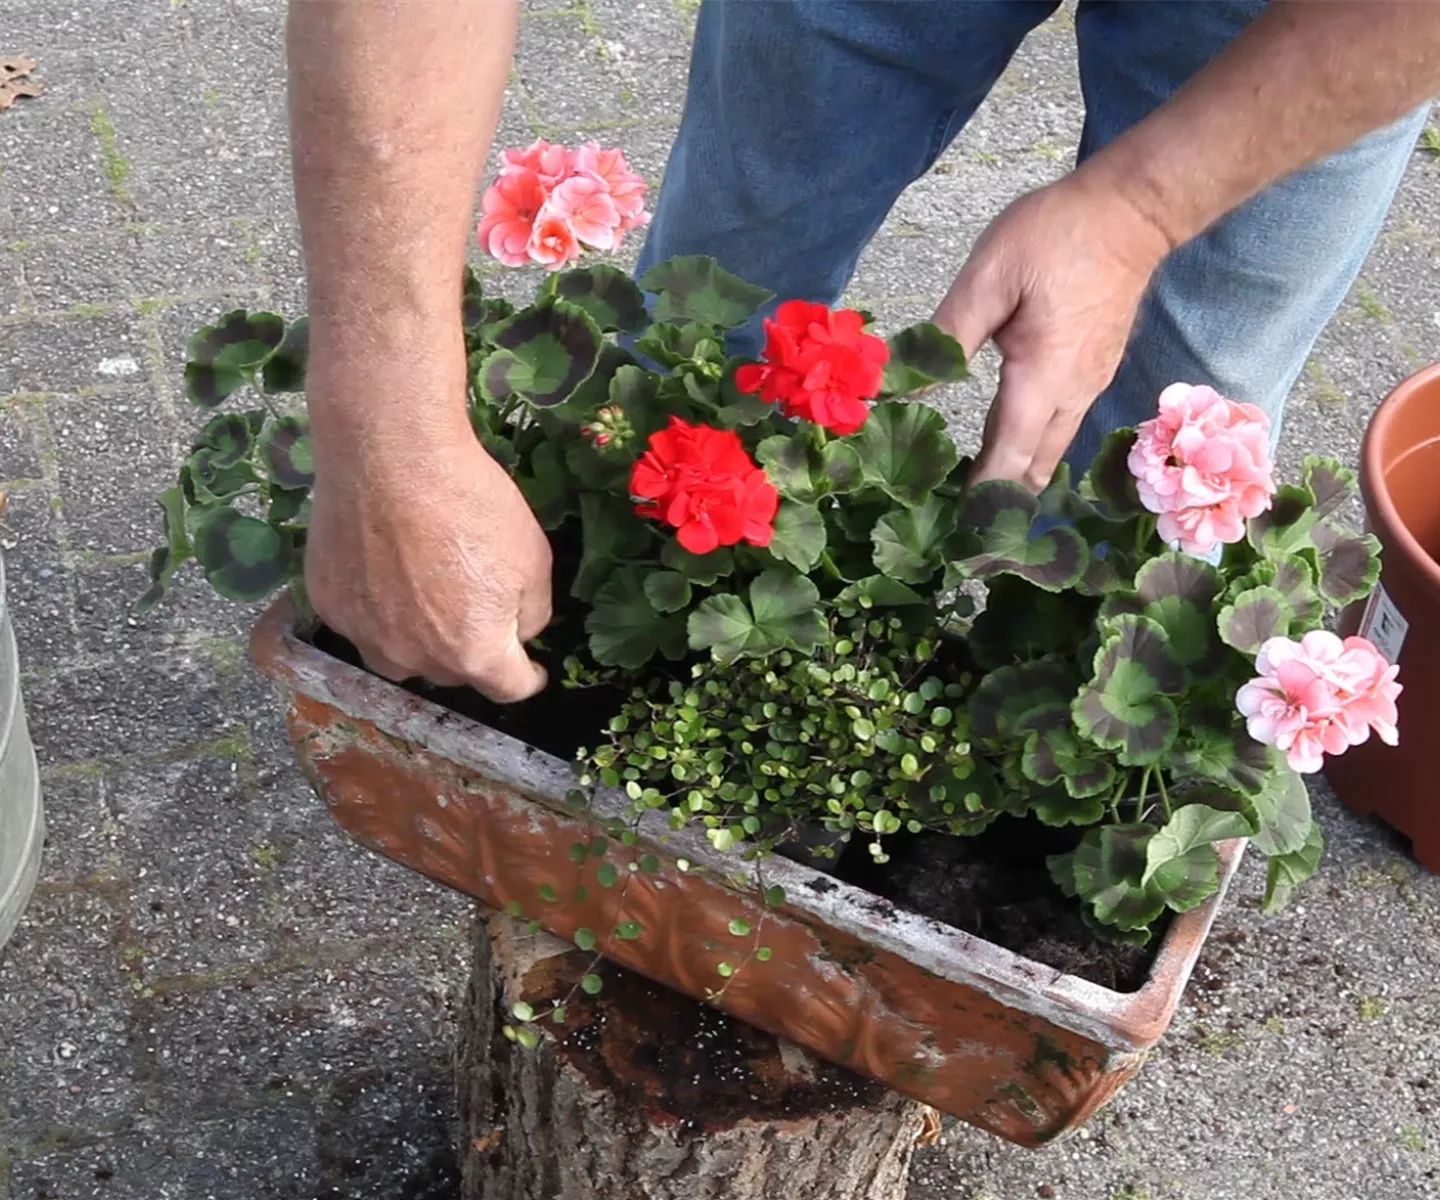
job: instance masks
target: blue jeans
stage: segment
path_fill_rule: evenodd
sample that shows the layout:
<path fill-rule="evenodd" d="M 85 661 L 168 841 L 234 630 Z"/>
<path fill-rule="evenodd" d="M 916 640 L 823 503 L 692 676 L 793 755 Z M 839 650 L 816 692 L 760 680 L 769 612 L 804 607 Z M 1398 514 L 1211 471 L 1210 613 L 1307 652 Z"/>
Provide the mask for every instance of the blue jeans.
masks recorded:
<path fill-rule="evenodd" d="M 972 116 L 1026 35 L 1059 7 L 1054 0 L 706 0 L 699 14 L 685 111 L 638 271 L 678 254 L 712 254 L 728 269 L 785 297 L 833 303 L 840 298 L 862 251 L 906 186 L 925 173 Z M 1206 384 L 1266 409 L 1278 434 L 1282 405 L 1317 337 L 1353 282 L 1388 210 L 1426 116 L 1428 105 L 1327 159 L 1276 184 L 1167 257 L 1148 292 L 1116 379 L 1095 403 L 1067 457 L 1077 470 L 1089 464 L 1105 432 L 1149 418 L 1162 387 L 1174 381 Z M 1265 0 L 1081 0 L 1076 22 L 1086 119 L 1078 158 L 1082 160 L 1158 107 L 1260 13 Z M 758 316 L 731 341 L 736 353 L 757 354 L 761 336 Z"/>

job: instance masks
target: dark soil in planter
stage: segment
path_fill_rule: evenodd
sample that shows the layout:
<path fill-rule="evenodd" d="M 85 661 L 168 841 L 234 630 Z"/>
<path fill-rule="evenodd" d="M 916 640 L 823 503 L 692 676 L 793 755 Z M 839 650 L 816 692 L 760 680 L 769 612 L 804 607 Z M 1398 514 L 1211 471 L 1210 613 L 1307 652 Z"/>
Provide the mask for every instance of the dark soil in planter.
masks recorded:
<path fill-rule="evenodd" d="M 1149 946 L 1143 949 L 1100 942 L 1049 876 L 1046 856 L 1073 850 L 1080 831 L 1050 828 L 1038 822 L 1004 817 L 976 837 L 957 837 L 939 833 L 901 834 L 887 839 L 891 861 L 877 865 L 858 839 L 835 861 L 817 868 L 871 892 L 887 910 L 891 904 L 981 937 L 1023 956 L 1117 991 L 1134 991 L 1144 983 L 1165 927 L 1162 919 Z M 574 689 L 559 686 L 565 657 L 585 640 L 583 608 L 567 594 L 578 560 L 578 545 L 562 536 L 554 538 L 555 618 L 534 655 L 550 673 L 552 685 L 532 699 L 513 705 L 496 705 L 471 690 L 437 688 L 414 679 L 405 686 L 417 694 L 566 761 L 574 760 L 578 748 L 597 746 L 610 719 L 620 710 L 625 694 L 617 687 Z M 351 643 L 323 628 L 313 638 L 317 648 L 353 665 L 362 665 Z"/>

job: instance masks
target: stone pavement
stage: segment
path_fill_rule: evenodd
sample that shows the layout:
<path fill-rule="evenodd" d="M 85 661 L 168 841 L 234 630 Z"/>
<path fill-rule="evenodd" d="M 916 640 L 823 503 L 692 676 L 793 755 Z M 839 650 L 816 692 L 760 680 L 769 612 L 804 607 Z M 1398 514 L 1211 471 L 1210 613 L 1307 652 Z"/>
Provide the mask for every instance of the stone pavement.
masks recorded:
<path fill-rule="evenodd" d="M 152 498 L 197 420 L 180 393 L 187 334 L 227 305 L 264 304 L 294 314 L 303 302 L 286 166 L 280 0 L 0 0 L 0 51 L 39 58 L 48 93 L 0 115 L 0 481 L 12 492 L 2 538 L 51 827 L 43 885 L 0 970 L 0 1200 L 196 1200 L 266 1196 L 305 1200 L 453 1197 L 449 1061 L 455 988 L 464 978 L 468 904 L 346 843 L 292 765 L 268 691 L 247 667 L 243 637 L 251 614 L 186 585 L 172 607 L 139 621 L 129 613 L 158 524 Z M 1143 1076 L 1079 1137 L 1036 1154 L 957 1128 L 917 1166 L 911 1200 L 1291 1200 L 1417 1200 L 1440 1192 L 1440 881 L 1420 874 L 1385 830 L 1346 816 L 1323 790 L 1316 798 L 1332 847 L 1320 875 L 1288 914 L 1266 921 L 1256 912 L 1257 871 L 1245 869 L 1173 1032 Z M 976 232 L 1010 197 L 1063 171 L 1083 120 L 1065 13 L 1032 36 L 966 135 L 904 198 L 864 259 L 851 292 L 889 327 L 928 315 Z M 565 10 L 530 4 L 500 141 L 596 136 L 621 145 L 657 183 L 679 112 L 692 0 L 581 0 Z M 1393 383 L 1440 352 L 1440 159 L 1420 151 L 1364 274 L 1296 389 L 1284 462 L 1319 448 L 1354 460 L 1368 412 Z M 980 380 L 951 398 L 957 427 L 973 438 L 994 364 L 985 359 Z M 403 92 L 426 65 L 399 61 L 376 86 Z"/>

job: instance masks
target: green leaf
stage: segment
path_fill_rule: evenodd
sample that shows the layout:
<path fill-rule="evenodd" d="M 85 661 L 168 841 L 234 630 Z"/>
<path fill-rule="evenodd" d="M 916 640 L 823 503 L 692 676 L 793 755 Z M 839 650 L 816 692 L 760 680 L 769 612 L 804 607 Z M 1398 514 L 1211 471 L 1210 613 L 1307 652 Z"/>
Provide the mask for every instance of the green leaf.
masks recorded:
<path fill-rule="evenodd" d="M 513 478 L 542 528 L 552 531 L 558 529 L 573 511 L 568 473 L 560 444 L 555 441 L 545 440 L 536 445 L 521 468 L 513 473 Z"/>
<path fill-rule="evenodd" d="M 308 317 L 303 316 L 288 325 L 281 343 L 265 362 L 262 371 L 262 390 L 267 394 L 293 393 L 304 391 L 308 359 Z"/>
<path fill-rule="evenodd" d="M 232 508 L 223 506 L 206 510 L 196 518 L 193 537 L 195 555 L 212 587 L 224 597 L 245 603 L 263 599 L 289 580 L 293 567 L 298 565 L 291 536 L 265 522 L 241 515 Z"/>
<path fill-rule="evenodd" d="M 1271 586 L 1259 586 L 1239 594 L 1233 602 L 1220 610 L 1217 620 L 1219 636 L 1228 645 L 1242 653 L 1252 656 L 1256 655 L 1267 640 L 1273 637 L 1287 635 L 1293 615 L 1281 592 Z"/>
<path fill-rule="evenodd" d="M 202 327 L 189 341 L 186 369 L 187 394 L 192 403 L 202 408 L 213 409 L 241 387 L 250 382 L 254 374 L 281 344 L 285 334 L 285 322 L 278 315 L 265 312 L 251 313 L 241 309 L 226 313 L 215 325 Z"/>
<path fill-rule="evenodd" d="M 941 383 L 959 381 L 968 377 L 966 354 L 960 343 L 932 323 L 923 322 L 902 330 L 889 339 L 890 356 L 886 365 L 881 393 L 882 398 L 906 394 Z"/>
<path fill-rule="evenodd" d="M 262 411 L 257 422 L 251 418 L 258 414 L 220 413 L 209 419 L 196 436 L 192 445 L 193 450 L 210 450 L 210 461 L 218 468 L 233 466 L 248 456 L 254 447 L 256 428 L 263 423 L 264 415 Z"/>
<path fill-rule="evenodd" d="M 593 952 L 596 948 L 598 940 L 593 930 L 587 927 L 580 927 L 575 930 L 573 941 L 580 950 L 587 952 Z"/>
<path fill-rule="evenodd" d="M 477 381 L 487 399 L 502 404 L 512 395 L 539 409 L 552 408 L 561 404 L 587 380 L 598 363 L 603 343 L 599 328 L 583 308 L 548 297 L 532 306 L 521 310 L 494 330 L 492 340 L 498 348 L 483 359 L 477 370 Z"/>
<path fill-rule="evenodd" d="M 1311 532 L 1311 538 L 1318 553 L 1319 573 L 1318 587 L 1321 594 L 1334 605 L 1342 607 L 1371 594 L 1380 577 L 1380 543 L 1374 535 L 1353 533 L 1332 521 L 1320 521 Z"/>
<path fill-rule="evenodd" d="M 818 609 L 819 591 L 809 579 L 788 568 L 773 568 L 762 573 L 750 584 L 748 605 L 740 597 L 726 593 L 708 597 L 690 614 L 688 625 L 690 649 L 709 650 L 716 662 L 727 663 L 740 657 L 763 655 L 788 646 L 808 653 L 829 636 L 829 629 Z"/>
<path fill-rule="evenodd" d="M 734 569 L 733 552 L 727 547 L 720 547 L 704 555 L 695 555 L 685 549 L 672 539 L 666 542 L 661 549 L 661 561 L 663 565 L 683 575 L 694 585 L 707 587 L 716 583 L 719 578 L 729 575 Z"/>
<path fill-rule="evenodd" d="M 659 614 L 648 600 L 642 570 L 633 566 L 617 569 L 596 593 L 585 626 L 592 655 L 600 665 L 637 669 L 658 654 L 674 661 L 684 656 L 685 628 L 681 617 Z"/>
<path fill-rule="evenodd" d="M 1271 785 L 1279 760 L 1273 749 L 1250 738 L 1243 722 L 1237 721 L 1233 709 L 1216 709 L 1213 713 L 1190 707 L 1185 714 L 1183 735 L 1177 742 L 1166 762 L 1180 777 L 1199 777 L 1251 795 Z"/>
<path fill-rule="evenodd" d="M 928 582 L 940 567 L 946 540 L 954 533 L 956 518 L 955 504 L 932 494 L 918 507 L 901 509 L 882 516 L 872 531 L 875 566 L 884 574 L 905 583 L 920 584 Z"/>
<path fill-rule="evenodd" d="M 651 532 L 627 500 L 619 496 L 584 491 L 579 499 L 583 551 L 571 590 L 573 598 L 588 602 L 617 565 L 627 559 L 644 553 L 651 543 Z"/>
<path fill-rule="evenodd" d="M 1068 706 L 1074 696 L 1078 680 L 1072 666 L 1062 658 L 1056 657 L 1002 667 L 991 671 L 982 678 L 967 702 L 973 735 L 993 740 L 1024 739 L 1031 731 L 1068 726 Z"/>
<path fill-rule="evenodd" d="M 1213 608 L 1223 586 L 1220 574 L 1214 567 L 1195 557 L 1174 553 L 1164 553 L 1146 562 L 1137 573 L 1133 592 L 1110 594 L 1101 609 L 1101 618 L 1110 618 L 1128 612 L 1144 615 L 1161 626 L 1174 657 L 1196 677 L 1212 676 L 1223 662 L 1217 646 Z"/>
<path fill-rule="evenodd" d="M 546 294 L 556 297 L 585 310 L 603 332 L 639 333 L 648 321 L 643 293 L 626 272 L 606 264 L 595 265 L 559 272 L 549 276 L 544 286 Z"/>
<path fill-rule="evenodd" d="M 265 519 L 272 525 L 295 523 L 304 523 L 309 519 L 305 506 L 310 493 L 309 488 L 287 489 L 272 485 L 270 492 L 270 504 Z"/>
<path fill-rule="evenodd" d="M 1303 551 L 1309 544 L 1309 536 L 1317 518 L 1314 507 L 1315 497 L 1308 487 L 1293 485 L 1281 485 L 1276 491 L 1269 510 L 1249 520 L 1247 524 L 1247 536 L 1251 547 L 1266 558 Z"/>
<path fill-rule="evenodd" d="M 876 575 L 863 578 L 846 586 L 837 597 L 842 603 L 854 603 L 863 609 L 927 605 L 932 602 L 906 585 L 884 575 Z"/>
<path fill-rule="evenodd" d="M 1183 855 L 1167 859 L 1158 866 L 1146 885 L 1147 894 L 1153 894 L 1174 912 L 1187 912 L 1198 906 L 1215 893 L 1219 885 L 1219 858 L 1216 848 L 1208 843 L 1195 846 Z"/>
<path fill-rule="evenodd" d="M 1057 653 L 1073 653 L 1093 628 L 1098 603 L 1071 590 L 1054 592 L 1039 588 L 1017 575 L 998 575 L 988 581 L 986 607 L 973 622 L 967 638 L 968 650 L 978 666 L 987 669 Z"/>
<path fill-rule="evenodd" d="M 1029 808 L 1030 813 L 1043 824 L 1055 827 L 1061 827 L 1069 825 L 1088 826 L 1100 821 L 1106 813 L 1106 797 L 1099 794 L 1077 797 L 1063 787 L 1051 786 L 1042 791 L 1032 799 Z"/>
<path fill-rule="evenodd" d="M 778 560 L 789 564 L 803 572 L 809 572 L 818 562 L 826 546 L 826 529 L 823 519 L 815 506 L 786 499 L 781 502 L 773 522 L 773 536 L 767 550 Z"/>
<path fill-rule="evenodd" d="M 1266 887 L 1262 903 L 1262 912 L 1270 916 L 1280 912 L 1288 903 L 1295 888 L 1312 876 L 1318 867 L 1324 848 L 1323 834 L 1319 824 L 1312 822 L 1301 847 L 1289 853 L 1272 855 L 1268 862 Z"/>
<path fill-rule="evenodd" d="M 1030 532 L 1038 514 L 1038 499 L 1020 484 L 996 480 L 977 484 L 966 496 L 959 520 L 959 532 L 951 552 L 956 558 L 954 566 L 966 578 L 987 579 L 1000 574 L 1014 574 L 1045 590 L 1058 591 L 1072 587 L 1082 576 L 1089 559 L 1089 548 L 1076 530 L 1061 525 L 1035 536 Z"/>
<path fill-rule="evenodd" d="M 603 981 L 600 976 L 590 973 L 583 976 L 581 980 L 581 988 L 588 995 L 597 995 L 603 990 Z"/>
<path fill-rule="evenodd" d="M 784 497 L 806 504 L 812 503 L 820 497 L 821 490 L 815 483 L 821 467 L 821 451 L 815 445 L 808 429 L 803 428 L 793 434 L 771 436 L 761 441 L 756 448 L 756 460 L 765 470 L 767 476 Z"/>
<path fill-rule="evenodd" d="M 1119 429 L 1106 436 L 1097 455 L 1082 481 L 1082 489 L 1103 505 L 1108 515 L 1117 520 L 1144 514 L 1146 510 L 1140 500 L 1134 477 L 1128 466 L 1128 457 L 1135 444 L 1137 435 L 1135 429 Z"/>
<path fill-rule="evenodd" d="M 216 452 L 203 447 L 189 456 L 182 469 L 182 487 L 186 489 L 187 499 L 200 506 L 226 501 L 256 481 L 256 475 L 248 462 L 243 460 L 227 465 L 221 465 Z"/>
<path fill-rule="evenodd" d="M 1243 811 L 1218 809 L 1203 803 L 1189 803 L 1179 808 L 1148 844 L 1146 869 L 1141 881 L 1148 886 L 1163 869 L 1178 860 L 1187 858 L 1197 848 L 1230 839 L 1250 837 L 1256 830 Z"/>
<path fill-rule="evenodd" d="M 271 481 L 283 489 L 307 488 L 313 486 L 315 479 L 313 447 L 308 418 L 285 416 L 272 421 L 261 434 L 258 447 L 258 457 Z"/>
<path fill-rule="evenodd" d="M 1184 685 L 1184 673 L 1165 639 L 1164 629 L 1150 618 L 1123 614 L 1108 625 L 1110 631 L 1094 656 L 1094 678 L 1080 690 L 1071 707 L 1075 724 L 1082 734 L 1101 747 L 1116 750 L 1123 765 L 1149 765 L 1161 761 L 1169 750 L 1178 730 L 1178 714 L 1169 696 L 1178 694 Z"/>
<path fill-rule="evenodd" d="M 1324 615 L 1324 603 L 1316 588 L 1316 576 L 1306 558 L 1295 554 L 1278 554 L 1272 558 L 1258 560 L 1247 573 L 1231 583 L 1226 592 L 1226 600 L 1233 600 L 1242 593 L 1258 586 L 1271 586 L 1281 593 L 1292 614 L 1290 633 L 1295 634 L 1317 628 Z"/>
<path fill-rule="evenodd" d="M 1067 794 L 1074 799 L 1107 796 L 1114 789 L 1116 772 L 1109 758 L 1092 747 L 1081 742 L 1070 727 L 1060 727 L 1032 731 L 1026 739 L 1021 768 L 1027 778 L 1046 787 L 1062 783 Z M 1097 810 L 1071 805 L 1066 811 L 1071 814 L 1063 821 L 1047 820 L 1047 823 L 1087 823 L 1098 819 L 1103 809 L 1103 805 Z M 1040 813 L 1042 821 L 1047 815 Z M 1082 815 L 1092 812 L 1093 816 Z"/>
<path fill-rule="evenodd" d="M 773 298 L 772 292 L 748 283 L 722 269 L 714 258 L 695 255 L 672 258 L 650 269 L 639 282 L 644 291 L 658 294 L 653 316 L 657 323 L 696 321 L 723 329 L 732 328 L 743 324 L 764 304 Z"/>
<path fill-rule="evenodd" d="M 667 367 L 677 367 L 694 361 L 697 355 L 716 361 L 719 355 L 711 352 L 711 348 L 717 347 L 724 334 L 716 326 L 700 322 L 688 322 L 680 325 L 658 323 L 650 326 L 634 343 L 638 352 Z M 671 380 L 683 391 L 687 390 L 684 380 L 672 376 Z"/>
<path fill-rule="evenodd" d="M 1140 883 L 1146 867 L 1146 853 L 1149 841 L 1155 832 L 1152 826 L 1142 824 L 1104 826 L 1088 830 L 1074 853 L 1072 863 L 1076 895 L 1090 903 L 1097 918 L 1124 931 L 1147 926 L 1165 910 L 1165 899 Z"/>
<path fill-rule="evenodd" d="M 946 430 L 943 415 L 923 403 L 890 401 L 875 404 L 867 421 L 847 440 L 857 453 L 863 477 L 903 504 L 914 506 L 922 504 L 932 490 L 946 479 L 957 460 L 957 451 Z"/>
<path fill-rule="evenodd" d="M 666 425 L 669 415 L 658 393 L 658 381 L 655 375 L 634 364 L 624 364 L 616 369 L 608 387 L 608 401 L 621 409 L 634 430 L 637 440 L 643 441 Z"/>
<path fill-rule="evenodd" d="M 646 598 L 657 613 L 667 614 L 679 611 L 691 602 L 691 584 L 684 574 L 674 571 L 651 571 L 645 576 L 643 588 Z"/>
<path fill-rule="evenodd" d="M 1297 853 L 1304 848 L 1313 822 L 1309 793 L 1302 777 L 1287 767 L 1276 772 L 1269 786 L 1255 795 L 1254 800 L 1261 824 L 1254 837 L 1254 845 L 1260 852 L 1272 857 Z"/>
<path fill-rule="evenodd" d="M 1303 484 L 1314 497 L 1314 513 L 1317 519 L 1324 519 L 1331 516 L 1357 494 L 1357 480 L 1354 472 L 1345 467 L 1336 459 L 1311 455 L 1306 457 L 1303 466 Z"/>
<path fill-rule="evenodd" d="M 161 492 L 156 499 L 162 510 L 166 544 L 153 552 L 149 564 L 149 573 L 152 585 L 136 603 L 137 610 L 143 613 L 152 610 L 166 595 L 175 570 L 192 556 L 192 549 L 186 531 L 186 500 L 182 487 L 174 486 Z"/>

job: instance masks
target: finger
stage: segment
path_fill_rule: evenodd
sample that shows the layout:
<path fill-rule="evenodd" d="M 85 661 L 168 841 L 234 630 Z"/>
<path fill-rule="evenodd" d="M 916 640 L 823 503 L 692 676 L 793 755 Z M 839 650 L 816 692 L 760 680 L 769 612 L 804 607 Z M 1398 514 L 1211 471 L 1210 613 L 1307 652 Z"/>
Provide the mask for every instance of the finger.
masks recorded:
<path fill-rule="evenodd" d="M 1017 297 L 1011 289 L 999 284 L 983 262 L 972 256 L 959 273 L 934 315 L 934 323 L 957 339 L 965 351 L 967 358 L 971 358 L 1009 321 L 1017 306 Z"/>
<path fill-rule="evenodd" d="M 497 703 L 513 703 L 529 698 L 543 689 L 548 679 L 545 670 L 528 657 L 519 639 L 512 633 L 502 652 L 488 663 L 484 669 L 475 673 L 470 683 L 483 695 Z"/>
<path fill-rule="evenodd" d="M 458 674 L 442 669 L 428 669 L 421 671 L 403 667 L 382 653 L 372 649 L 360 649 L 361 659 L 367 669 L 373 673 L 393 682 L 402 684 L 411 679 L 422 677 L 430 684 L 440 687 L 455 687 L 464 686 L 465 682 Z"/>
<path fill-rule="evenodd" d="M 519 639 L 522 643 L 539 636 L 550 623 L 552 615 L 552 598 L 548 576 L 543 584 L 525 588 L 520 595 L 517 616 L 517 631 Z"/>
<path fill-rule="evenodd" d="M 1062 459 L 1073 441 L 1081 419 L 1073 410 L 1068 408 L 1056 412 L 1043 434 L 1027 471 L 1026 482 L 1032 489 L 1039 491 L 1048 485 Z"/>
<path fill-rule="evenodd" d="M 1027 483 L 1031 465 L 1055 413 L 1054 386 L 1049 373 L 1021 364 L 1007 363 L 1002 366 L 999 387 L 988 416 L 981 450 L 971 476 L 973 482 L 991 479 L 1001 479 Z"/>

